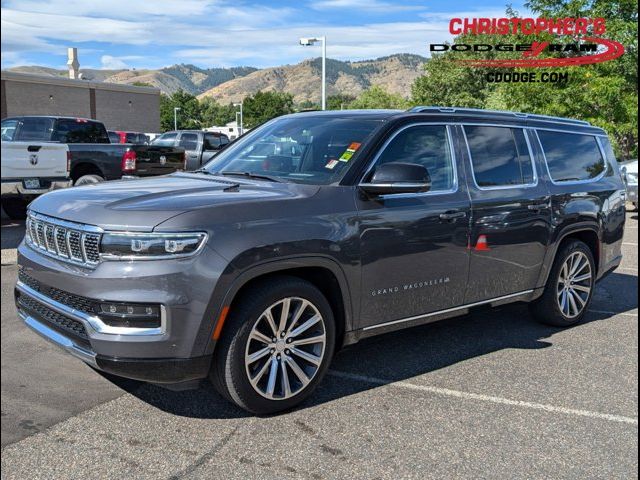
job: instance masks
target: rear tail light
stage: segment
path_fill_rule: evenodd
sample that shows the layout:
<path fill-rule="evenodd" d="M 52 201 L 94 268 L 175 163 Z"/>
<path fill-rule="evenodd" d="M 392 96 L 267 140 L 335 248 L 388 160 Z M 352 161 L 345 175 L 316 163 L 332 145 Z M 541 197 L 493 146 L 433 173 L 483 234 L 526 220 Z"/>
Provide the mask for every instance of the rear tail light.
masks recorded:
<path fill-rule="evenodd" d="M 70 174 L 71 166 L 71 153 L 72 152 L 68 151 L 66 153 L 66 168 L 67 174 Z"/>
<path fill-rule="evenodd" d="M 123 155 L 122 160 L 121 169 L 123 173 L 131 173 L 135 172 L 136 168 L 136 164 L 137 158 L 136 152 L 132 150 L 127 150 Z"/>
<path fill-rule="evenodd" d="M 187 169 L 187 151 L 183 152 L 183 168 L 185 172 Z"/>

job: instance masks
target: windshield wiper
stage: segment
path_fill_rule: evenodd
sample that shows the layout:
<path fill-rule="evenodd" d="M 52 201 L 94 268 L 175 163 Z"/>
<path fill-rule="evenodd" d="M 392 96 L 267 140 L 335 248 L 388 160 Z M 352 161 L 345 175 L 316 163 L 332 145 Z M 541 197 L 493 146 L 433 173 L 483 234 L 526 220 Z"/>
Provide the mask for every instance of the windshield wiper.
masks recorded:
<path fill-rule="evenodd" d="M 283 181 L 275 177 L 270 176 L 251 172 L 233 171 L 226 171 L 222 172 L 218 172 L 215 174 L 226 176 L 241 176 L 249 178 L 264 179 L 269 181 L 281 183 Z"/>

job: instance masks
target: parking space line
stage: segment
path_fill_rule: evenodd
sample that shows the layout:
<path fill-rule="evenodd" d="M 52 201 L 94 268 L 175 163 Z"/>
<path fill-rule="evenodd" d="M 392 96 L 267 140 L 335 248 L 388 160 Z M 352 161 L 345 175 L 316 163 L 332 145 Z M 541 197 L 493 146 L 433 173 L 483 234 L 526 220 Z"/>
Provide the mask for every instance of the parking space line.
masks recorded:
<path fill-rule="evenodd" d="M 395 382 L 367 376 L 340 371 L 330 370 L 329 375 L 340 378 L 368 383 L 381 386 L 385 385 L 404 388 L 417 391 L 458 398 L 466 400 L 472 400 L 543 411 L 551 413 L 558 413 L 633 425 L 638 425 L 638 419 L 631 417 L 563 407 L 526 401 L 514 400 L 506 398 L 474 393 L 448 389 L 439 387 L 420 385 L 416 385 L 408 382 L 402 381 Z"/>
<path fill-rule="evenodd" d="M 638 243 L 624 242 L 621 244 L 624 246 L 633 246 L 637 247 L 638 245 Z"/>

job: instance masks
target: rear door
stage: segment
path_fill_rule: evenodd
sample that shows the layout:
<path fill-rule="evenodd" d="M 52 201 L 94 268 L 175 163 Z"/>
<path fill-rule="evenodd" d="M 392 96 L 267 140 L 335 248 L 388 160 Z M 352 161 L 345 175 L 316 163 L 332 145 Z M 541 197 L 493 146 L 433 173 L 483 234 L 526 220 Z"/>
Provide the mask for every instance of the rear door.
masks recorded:
<path fill-rule="evenodd" d="M 532 151 L 528 135 L 524 128 L 516 126 L 498 126 L 479 124 L 458 126 L 467 159 L 467 183 L 471 201 L 472 218 L 469 243 L 470 257 L 469 283 L 466 290 L 465 304 L 518 294 L 535 288 L 543 263 L 551 236 L 551 201 L 548 186 L 537 177 L 541 167 L 538 159 Z"/>
<path fill-rule="evenodd" d="M 186 166 L 186 170 L 194 170 L 198 168 L 203 164 L 201 156 L 201 149 L 198 132 L 182 132 L 179 137 L 178 146 L 182 147 L 185 151 L 187 161 Z"/>

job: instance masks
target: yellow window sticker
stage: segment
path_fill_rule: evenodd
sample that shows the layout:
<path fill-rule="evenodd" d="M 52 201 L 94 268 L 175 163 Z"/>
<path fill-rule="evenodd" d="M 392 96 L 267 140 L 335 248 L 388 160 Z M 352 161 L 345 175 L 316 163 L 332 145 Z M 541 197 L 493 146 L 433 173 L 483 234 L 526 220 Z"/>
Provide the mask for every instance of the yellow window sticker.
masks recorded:
<path fill-rule="evenodd" d="M 349 146 L 339 159 L 340 161 L 344 162 L 348 162 L 359 148 L 360 148 L 361 144 L 362 143 L 354 142 L 349 145 Z"/>

